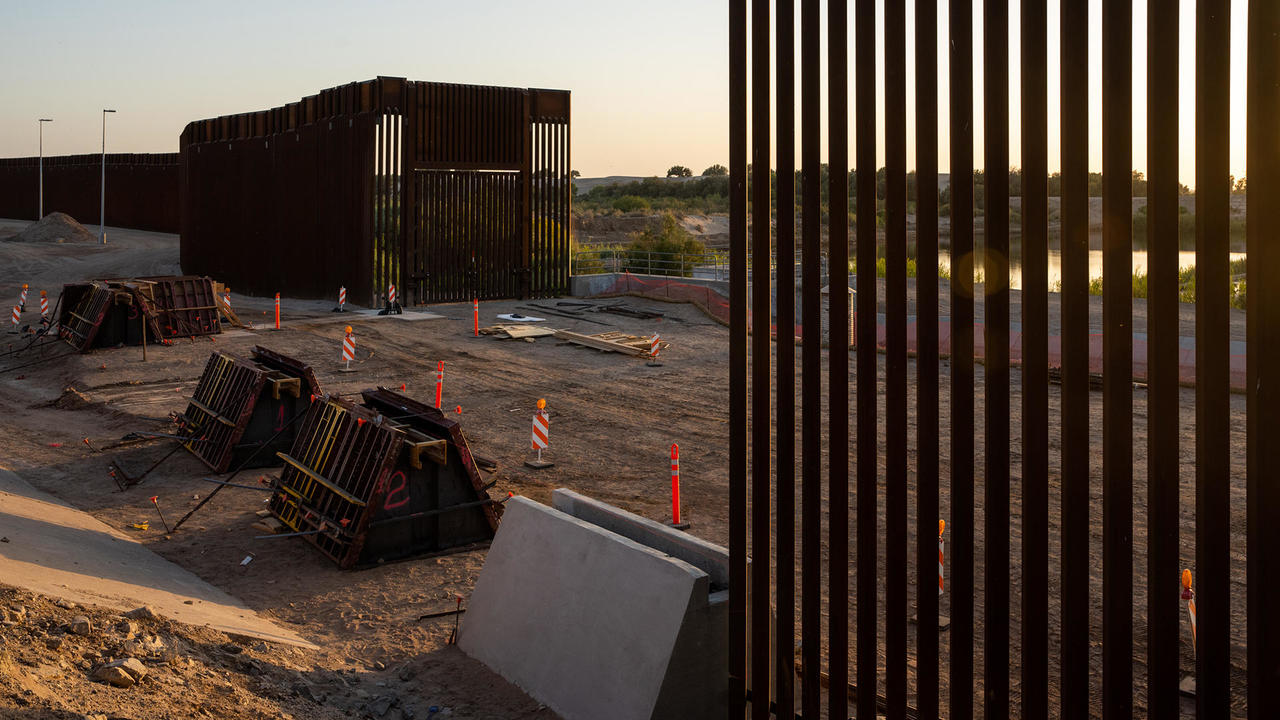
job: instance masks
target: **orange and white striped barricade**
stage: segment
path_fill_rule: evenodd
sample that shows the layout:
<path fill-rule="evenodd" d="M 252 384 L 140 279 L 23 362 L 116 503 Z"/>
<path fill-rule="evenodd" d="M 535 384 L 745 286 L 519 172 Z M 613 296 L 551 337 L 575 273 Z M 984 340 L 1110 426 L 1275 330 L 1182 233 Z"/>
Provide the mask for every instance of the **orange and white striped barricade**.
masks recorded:
<path fill-rule="evenodd" d="M 47 324 L 49 312 L 47 291 L 42 290 L 40 294 L 40 313 L 42 321 Z"/>
<path fill-rule="evenodd" d="M 397 299 L 397 293 L 395 284 L 388 285 L 387 301 L 386 306 L 380 314 L 402 314 L 402 309 Z"/>
<path fill-rule="evenodd" d="M 549 416 L 545 409 L 546 405 L 545 399 L 538 399 L 537 408 L 533 418 L 532 426 L 531 447 L 537 451 L 537 460 L 525 461 L 526 466 L 535 469 L 543 469 L 551 467 L 555 464 L 542 459 L 542 451 L 549 445 Z"/>
<path fill-rule="evenodd" d="M 444 361 L 438 361 L 437 372 L 437 378 L 435 400 L 435 407 L 439 410 L 442 406 L 442 389 L 444 377 Z"/>
<path fill-rule="evenodd" d="M 19 305 L 15 305 L 12 310 L 11 317 L 12 332 L 15 333 L 19 332 L 19 327 L 21 319 L 21 310 Z"/>
<path fill-rule="evenodd" d="M 658 361 L 658 357 L 661 339 L 658 333 L 654 333 L 650 340 L 650 351 L 646 365 L 650 367 L 661 367 L 662 363 Z"/>
<path fill-rule="evenodd" d="M 232 308 L 231 295 L 229 287 L 224 287 L 224 291 L 223 296 L 224 307 L 230 312 Z"/>
<path fill-rule="evenodd" d="M 1195 595 L 1192 585 L 1193 581 L 1191 569 L 1184 569 L 1181 578 L 1181 599 L 1186 601 L 1190 621 L 1193 644 L 1193 654 L 1195 653 L 1197 644 L 1197 629 Z M 1196 678 L 1194 672 L 1182 677 L 1179 684 L 1179 690 L 1181 694 L 1194 697 L 1196 692 Z"/>
<path fill-rule="evenodd" d="M 29 285 L 24 283 L 22 286 L 20 293 L 19 302 L 20 312 L 25 312 L 25 309 Z"/>
<path fill-rule="evenodd" d="M 672 521 L 671 526 L 681 530 L 689 528 L 690 524 L 682 521 L 681 514 L 679 449 L 678 444 L 672 443 L 670 450 L 671 466 L 671 481 Z"/>
<path fill-rule="evenodd" d="M 355 359 L 355 344 L 353 336 L 353 330 L 351 326 L 345 326 L 345 336 L 342 342 L 342 349 L 341 358 L 345 363 L 345 367 L 341 369 L 344 372 L 351 372 L 350 362 Z"/>
<path fill-rule="evenodd" d="M 345 286 L 340 286 L 338 293 L 338 304 L 333 310 L 333 312 L 345 312 L 346 294 L 346 290 Z"/>
<path fill-rule="evenodd" d="M 938 563 L 937 568 L 939 607 L 941 604 L 941 598 L 944 594 L 945 582 L 945 572 L 944 533 L 946 525 L 945 520 L 939 518 L 938 525 L 938 541 L 937 545 L 938 551 Z M 938 619 L 938 627 L 939 631 L 949 629 L 950 619 L 939 610 Z M 913 614 L 910 619 L 910 623 L 919 624 L 918 614 Z"/>

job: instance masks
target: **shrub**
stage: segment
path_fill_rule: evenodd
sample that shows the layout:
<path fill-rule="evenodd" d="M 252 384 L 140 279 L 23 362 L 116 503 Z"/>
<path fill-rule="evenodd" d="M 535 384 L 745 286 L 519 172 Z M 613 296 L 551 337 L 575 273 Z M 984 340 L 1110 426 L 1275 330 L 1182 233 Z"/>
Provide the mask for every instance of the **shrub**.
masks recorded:
<path fill-rule="evenodd" d="M 631 195 L 625 195 L 612 201 L 612 207 L 621 212 L 632 212 L 650 209 L 650 204 L 648 200 L 644 198 Z"/>
<path fill-rule="evenodd" d="M 1246 281 L 1242 281 L 1233 284 L 1230 302 L 1232 307 L 1243 310 L 1246 309 Z"/>
<path fill-rule="evenodd" d="M 692 276 L 692 268 L 681 263 L 678 255 L 706 255 L 706 245 L 681 226 L 672 212 L 664 212 L 657 224 L 631 236 L 632 240 L 627 249 L 627 270 L 634 272 L 645 272 L 655 274 L 679 276 Z"/>

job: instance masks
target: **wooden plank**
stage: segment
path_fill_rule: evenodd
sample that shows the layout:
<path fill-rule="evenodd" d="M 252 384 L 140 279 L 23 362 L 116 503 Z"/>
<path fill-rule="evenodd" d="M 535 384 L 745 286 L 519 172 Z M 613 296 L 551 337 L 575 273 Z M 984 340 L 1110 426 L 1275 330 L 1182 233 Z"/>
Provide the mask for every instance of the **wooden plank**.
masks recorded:
<path fill-rule="evenodd" d="M 605 351 L 618 352 L 635 356 L 648 355 L 647 351 L 628 345 L 593 336 L 580 334 L 565 330 L 556 330 L 555 336 L 563 340 Z"/>
<path fill-rule="evenodd" d="M 554 336 L 557 332 L 553 329 L 545 327 L 527 326 L 504 326 L 504 332 L 507 337 L 516 339 L 549 336 Z"/>

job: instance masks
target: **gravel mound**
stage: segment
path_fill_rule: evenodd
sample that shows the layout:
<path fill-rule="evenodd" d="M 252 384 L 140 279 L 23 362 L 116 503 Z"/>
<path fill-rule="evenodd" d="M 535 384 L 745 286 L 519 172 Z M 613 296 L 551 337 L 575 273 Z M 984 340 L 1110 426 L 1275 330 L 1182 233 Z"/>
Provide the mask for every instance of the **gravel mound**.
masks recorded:
<path fill-rule="evenodd" d="M 59 212 L 52 212 L 40 220 L 30 225 L 21 232 L 7 239 L 12 242 L 53 243 L 95 243 L 98 238 L 69 215 Z"/>

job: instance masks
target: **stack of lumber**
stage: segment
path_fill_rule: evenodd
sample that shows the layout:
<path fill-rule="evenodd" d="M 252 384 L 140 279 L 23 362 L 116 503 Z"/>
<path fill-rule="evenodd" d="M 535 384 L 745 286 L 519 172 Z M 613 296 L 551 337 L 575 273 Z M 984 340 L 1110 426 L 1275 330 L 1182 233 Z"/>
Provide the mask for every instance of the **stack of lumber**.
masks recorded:
<path fill-rule="evenodd" d="M 226 323 L 238 328 L 245 328 L 246 326 L 223 300 L 225 288 L 225 284 L 214 281 L 212 284 L 216 304 L 218 312 Z"/>
<path fill-rule="evenodd" d="M 514 325 L 505 325 L 501 324 L 482 328 L 478 331 L 483 335 L 491 335 L 501 339 L 512 339 L 531 338 L 556 335 L 556 331 L 547 327 L 518 324 Z"/>
<path fill-rule="evenodd" d="M 650 338 L 624 334 L 620 332 L 614 331 L 591 335 L 587 335 L 564 330 L 557 330 L 554 335 L 559 339 L 572 343 L 608 352 L 617 352 L 634 356 L 648 356 L 650 352 Z M 659 341 L 659 349 L 663 350 L 670 346 L 667 341 Z"/>

